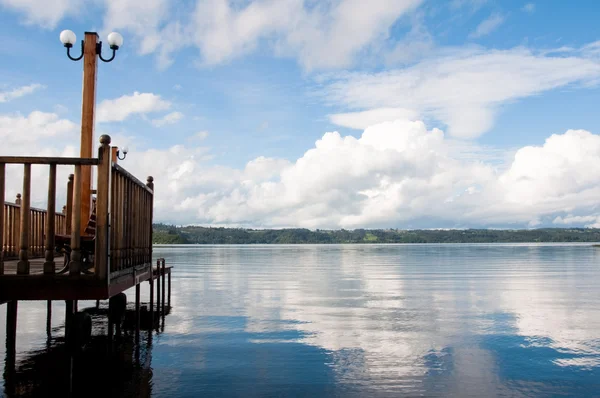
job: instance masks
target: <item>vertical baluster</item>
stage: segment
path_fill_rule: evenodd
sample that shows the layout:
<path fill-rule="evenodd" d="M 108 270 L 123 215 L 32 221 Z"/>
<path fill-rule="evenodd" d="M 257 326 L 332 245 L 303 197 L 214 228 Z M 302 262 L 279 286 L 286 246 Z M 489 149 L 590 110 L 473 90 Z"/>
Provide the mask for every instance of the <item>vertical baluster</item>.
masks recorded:
<path fill-rule="evenodd" d="M 15 207 L 15 211 L 12 237 L 13 235 L 13 256 L 18 257 L 20 246 L 20 225 L 21 203 L 21 194 L 17 194 L 16 198 L 15 203 L 18 207 Z"/>
<path fill-rule="evenodd" d="M 74 178 L 74 174 L 70 174 L 68 178 L 67 189 L 67 193 L 66 216 L 66 234 L 69 235 L 71 234 L 71 227 L 73 208 L 73 192 Z"/>
<path fill-rule="evenodd" d="M 117 177 L 115 174 L 114 169 L 111 165 L 111 204 L 110 215 L 111 219 L 110 232 L 110 256 L 111 272 L 115 271 L 116 259 L 116 247 L 117 219 L 116 215 L 117 213 L 118 206 L 116 198 L 116 187 Z"/>
<path fill-rule="evenodd" d="M 47 216 L 45 228 L 45 253 L 44 274 L 54 274 L 55 272 L 54 252 L 55 230 L 56 214 L 55 216 L 56 202 L 56 176 L 57 164 L 51 164 L 49 171 L 48 197 L 47 202 Z"/>
<path fill-rule="evenodd" d="M 122 175 L 118 172 L 118 182 L 119 212 L 118 225 L 119 229 L 117 238 L 118 244 L 118 257 L 117 270 L 121 270 L 123 266 L 124 246 L 124 211 L 125 207 L 124 184 L 124 179 Z"/>
<path fill-rule="evenodd" d="M 20 227 L 20 243 L 19 260 L 17 266 L 17 274 L 29 274 L 30 270 L 29 256 L 28 253 L 29 249 L 30 211 L 30 200 L 31 178 L 31 164 L 25 164 L 24 167 L 23 186 L 23 190 L 20 214 L 21 218 Z"/>
<path fill-rule="evenodd" d="M 5 225 L 5 211 L 8 212 L 8 206 L 5 210 L 5 164 L 0 162 L 0 275 L 4 275 L 4 260 L 3 262 L 4 254 L 4 247 Z"/>
<path fill-rule="evenodd" d="M 78 163 L 75 167 L 75 171 L 73 189 L 73 202 L 71 226 L 71 260 L 69 263 L 69 271 L 70 275 L 75 276 L 80 274 L 81 266 L 81 251 L 80 242 L 81 232 L 80 228 L 81 222 L 81 216 L 82 186 L 82 166 Z"/>

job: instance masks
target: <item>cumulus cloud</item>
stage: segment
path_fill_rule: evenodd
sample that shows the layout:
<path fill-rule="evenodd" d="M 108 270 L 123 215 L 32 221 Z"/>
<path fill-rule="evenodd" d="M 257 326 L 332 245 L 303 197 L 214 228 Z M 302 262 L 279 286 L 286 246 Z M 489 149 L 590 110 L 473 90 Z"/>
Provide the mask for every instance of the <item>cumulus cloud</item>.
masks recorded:
<path fill-rule="evenodd" d="M 97 122 L 105 122 L 122 121 L 135 114 L 143 114 L 166 110 L 171 107 L 171 103 L 163 99 L 158 95 L 151 93 L 143 93 L 135 92 L 131 95 L 124 95 L 118 98 L 111 100 L 104 100 L 97 106 Z"/>
<path fill-rule="evenodd" d="M 487 35 L 491 33 L 499 27 L 505 20 L 504 16 L 495 12 L 486 19 L 479 24 L 476 28 L 469 36 L 471 38 L 479 38 Z"/>
<path fill-rule="evenodd" d="M 595 215 L 594 209 L 600 190 L 597 186 L 600 179 L 600 137 L 583 130 L 573 130 L 549 137 L 543 145 L 521 148 L 503 165 L 464 155 L 464 148 L 457 147 L 438 129 L 428 130 L 423 123 L 399 120 L 368 127 L 359 139 L 334 132 L 327 133 L 300 158 L 292 162 L 286 160 L 260 157 L 250 162 L 242 169 L 212 166 L 208 163 L 209 151 L 206 147 L 176 146 L 164 151 L 155 150 L 131 154 L 131 166 L 140 173 L 154 173 L 157 183 L 157 219 L 170 222 L 244 226 L 330 228 L 389 227 L 411 228 L 456 227 L 527 227 L 531 225 L 551 225 L 557 217 L 566 217 L 570 214 Z"/>
<path fill-rule="evenodd" d="M 362 130 L 372 125 L 387 121 L 398 120 L 396 119 L 415 120 L 418 118 L 418 113 L 412 110 L 401 108 L 380 108 L 376 109 L 359 112 L 332 114 L 328 116 L 331 122 L 337 125 Z"/>
<path fill-rule="evenodd" d="M 181 112 L 176 111 L 170 113 L 159 119 L 156 119 L 152 120 L 152 124 L 157 127 L 161 127 L 170 124 L 174 124 L 181 120 L 184 116 Z"/>
<path fill-rule="evenodd" d="M 29 25 L 36 24 L 48 29 L 54 29 L 59 22 L 68 15 L 72 15 L 77 12 L 83 5 L 83 0 L 55 0 L 50 4 L 42 0 L 0 0 L 0 5 L 6 8 L 19 12 L 24 15 L 24 23 Z"/>
<path fill-rule="evenodd" d="M 127 42 L 135 46 L 140 54 L 156 54 L 159 68 L 166 68 L 173 62 L 172 54 L 185 47 L 195 47 L 199 49 L 202 63 L 212 65 L 228 61 L 254 50 L 262 44 L 268 45 L 275 54 L 297 58 L 305 69 L 340 67 L 348 66 L 356 60 L 358 54 L 368 49 L 378 41 L 388 39 L 389 30 L 398 19 L 416 8 L 423 0 L 332 0 L 316 2 L 312 0 L 256 0 L 248 2 L 241 2 L 234 0 L 199 0 L 184 4 L 162 0 L 101 0 L 97 3 L 103 10 L 103 34 L 113 30 L 121 30 L 132 38 Z M 41 0 L 0 0 L 7 7 L 25 16 L 25 22 L 53 28 L 63 19 L 76 10 L 85 10 L 80 1 L 58 0 L 49 7 Z M 97 9 L 89 8 L 90 12 L 98 13 Z"/>
<path fill-rule="evenodd" d="M 31 84 L 29 85 L 20 87 L 13 89 L 9 91 L 0 91 L 0 103 L 8 102 L 14 99 L 16 99 L 35 92 L 35 91 L 46 87 L 40 84 Z"/>
<path fill-rule="evenodd" d="M 77 156 L 80 149 L 72 144 L 79 141 L 79 134 L 78 125 L 66 119 L 61 119 L 57 114 L 35 111 L 27 115 L 17 114 L 0 114 L 0 141 L 4 144 L 0 145 L 0 156 L 42 156 L 46 157 L 61 156 Z M 32 206 L 44 207 L 47 197 L 48 171 L 47 166 L 34 166 L 32 168 Z M 18 165 L 7 165 L 6 176 L 6 197 L 9 202 L 22 190 L 22 183 L 23 167 Z M 66 185 L 68 174 L 73 172 L 72 168 L 59 165 L 57 177 L 57 203 L 60 208 L 65 201 L 66 193 Z"/>
<path fill-rule="evenodd" d="M 594 226 L 599 224 L 597 201 L 600 189 L 600 136 L 580 129 L 550 136 L 542 145 L 519 148 L 511 157 L 497 157 L 494 162 L 482 155 L 490 152 L 473 144 L 459 145 L 437 128 L 429 129 L 420 121 L 397 120 L 367 127 L 359 138 L 328 131 L 297 160 L 258 157 L 241 168 L 218 166 L 213 163 L 210 148 L 200 145 L 201 139 L 163 149 L 133 149 L 122 165 L 139 178 L 153 175 L 156 183 L 155 219 L 167 222 L 256 227 L 357 228 L 399 227 L 404 228 L 522 227 L 552 225 Z M 28 115 L 1 115 L 0 120 L 0 137 L 12 155 L 73 156 L 77 149 L 68 143 L 78 142 L 77 125 L 54 114 L 34 112 Z M 18 170 L 9 177 L 9 197 L 21 188 Z M 40 170 L 35 185 L 43 187 L 47 180 L 47 171 Z M 136 143 L 135 137 L 115 137 L 114 142 L 130 139 Z M 42 189 L 36 200 L 44 201 Z M 200 132 L 197 138 L 202 138 L 207 134 Z M 497 159 L 508 159 L 499 164 Z"/>
<path fill-rule="evenodd" d="M 450 135 L 462 138 L 474 138 L 488 131 L 493 125 L 500 105 L 550 90 L 576 84 L 585 85 L 596 85 L 600 76 L 600 64 L 595 46 L 589 45 L 577 51 L 573 50 L 558 55 L 542 54 L 523 48 L 491 51 L 479 48 L 448 51 L 440 50 L 439 55 L 422 61 L 408 68 L 391 70 L 376 73 L 358 72 L 327 76 L 322 95 L 329 103 L 350 108 L 359 112 L 354 116 L 359 119 L 374 113 L 383 114 L 390 108 L 403 108 L 412 110 L 421 115 L 431 117 L 446 124 Z M 340 117 L 331 117 L 332 121 L 341 120 L 341 125 L 350 126 L 346 122 L 350 117 L 347 113 Z M 361 128 L 365 123 L 351 123 Z"/>

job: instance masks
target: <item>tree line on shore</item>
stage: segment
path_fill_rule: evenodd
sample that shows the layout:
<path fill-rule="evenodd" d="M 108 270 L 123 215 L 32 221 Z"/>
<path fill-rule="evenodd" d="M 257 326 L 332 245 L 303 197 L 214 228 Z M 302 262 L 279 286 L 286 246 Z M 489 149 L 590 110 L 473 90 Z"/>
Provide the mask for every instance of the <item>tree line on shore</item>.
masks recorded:
<path fill-rule="evenodd" d="M 600 229 L 578 228 L 552 228 L 509 230 L 479 229 L 453 230 L 408 230 L 394 229 L 312 230 L 299 228 L 287 229 L 254 229 L 190 226 L 177 226 L 162 224 L 153 224 L 153 244 L 332 244 L 355 243 L 516 243 L 539 242 L 600 242 Z"/>

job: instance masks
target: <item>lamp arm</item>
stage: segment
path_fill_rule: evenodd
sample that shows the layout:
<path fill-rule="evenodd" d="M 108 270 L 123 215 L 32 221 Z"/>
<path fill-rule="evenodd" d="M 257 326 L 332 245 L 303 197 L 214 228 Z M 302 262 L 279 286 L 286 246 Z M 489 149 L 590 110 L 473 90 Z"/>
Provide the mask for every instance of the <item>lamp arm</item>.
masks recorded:
<path fill-rule="evenodd" d="M 81 54 L 80 56 L 75 58 L 76 57 L 71 56 L 70 51 L 72 44 L 66 44 L 65 46 L 67 49 L 67 54 L 68 58 L 74 61 L 77 61 L 83 58 L 84 54 L 84 42 L 82 39 L 81 44 Z"/>
<path fill-rule="evenodd" d="M 112 56 L 108 59 L 104 59 L 102 56 L 102 43 L 101 41 L 97 43 L 96 53 L 103 62 L 110 62 L 114 59 L 116 54 L 116 49 L 117 51 L 118 47 L 114 46 L 111 47 L 112 51 Z"/>

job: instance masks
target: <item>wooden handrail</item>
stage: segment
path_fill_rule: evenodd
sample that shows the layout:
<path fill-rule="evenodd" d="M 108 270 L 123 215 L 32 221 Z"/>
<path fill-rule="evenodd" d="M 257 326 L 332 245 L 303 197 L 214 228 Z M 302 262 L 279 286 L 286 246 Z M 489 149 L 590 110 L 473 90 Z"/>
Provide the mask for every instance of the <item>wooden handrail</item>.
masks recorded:
<path fill-rule="evenodd" d="M 0 158 L 0 163 L 9 164 L 28 164 L 49 165 L 53 164 L 58 165 L 87 165 L 92 166 L 98 164 L 98 159 L 92 158 L 85 158 L 63 157 L 10 157 L 4 156 Z"/>
<path fill-rule="evenodd" d="M 152 194 L 153 193 L 152 189 L 135 177 L 122 167 L 119 165 L 115 163 L 113 163 L 113 169 L 122 174 L 129 180 L 136 184 L 140 187 Z"/>

